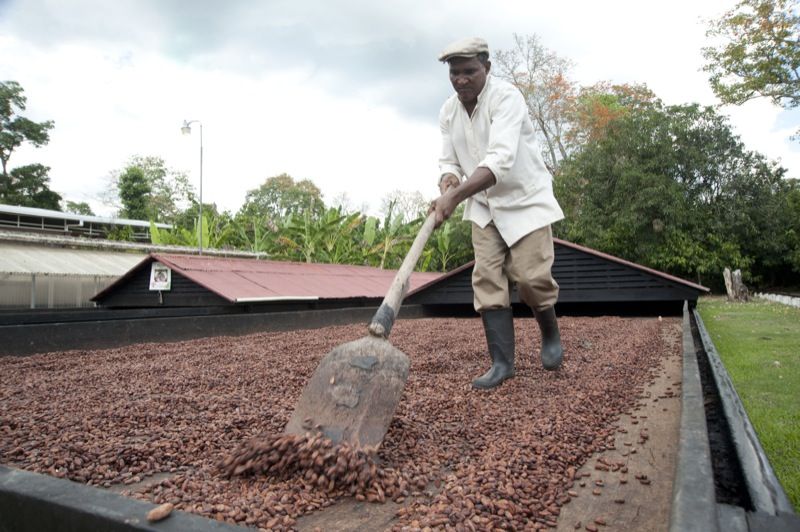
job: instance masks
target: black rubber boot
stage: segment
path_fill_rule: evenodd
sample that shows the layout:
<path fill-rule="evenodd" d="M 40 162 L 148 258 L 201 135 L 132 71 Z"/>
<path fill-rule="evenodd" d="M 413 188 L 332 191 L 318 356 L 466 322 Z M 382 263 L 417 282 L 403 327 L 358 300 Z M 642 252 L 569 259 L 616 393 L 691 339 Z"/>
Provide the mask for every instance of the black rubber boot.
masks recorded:
<path fill-rule="evenodd" d="M 492 361 L 492 366 L 485 374 L 474 380 L 472 384 L 474 388 L 483 389 L 493 388 L 515 375 L 514 364 L 514 355 L 515 345 L 513 319 L 513 312 L 511 308 L 487 310 L 482 313 L 482 318 L 489 351 Z"/>
<path fill-rule="evenodd" d="M 549 370 L 555 370 L 559 368 L 562 362 L 563 354 L 556 315 L 554 308 L 552 306 L 542 311 L 535 311 L 534 313 L 541 332 L 542 344 L 540 355 L 544 369 Z"/>

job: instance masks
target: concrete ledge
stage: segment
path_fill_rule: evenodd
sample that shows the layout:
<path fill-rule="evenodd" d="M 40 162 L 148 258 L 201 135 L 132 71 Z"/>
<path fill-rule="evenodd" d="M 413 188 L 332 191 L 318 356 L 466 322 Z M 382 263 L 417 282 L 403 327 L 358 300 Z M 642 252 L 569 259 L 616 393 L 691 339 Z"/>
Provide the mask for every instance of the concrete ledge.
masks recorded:
<path fill-rule="evenodd" d="M 772 515 L 761 513 L 748 513 L 747 518 L 748 528 L 749 532 L 797 532 L 800 528 L 800 517 L 796 514 L 790 514 L 780 513 L 777 515 Z"/>
<path fill-rule="evenodd" d="M 673 532 L 715 532 L 719 530 L 714 482 L 705 414 L 696 350 L 691 329 L 690 316 L 687 302 L 684 307 L 683 316 L 683 363 L 682 404 L 679 444 L 669 530 Z"/>
<path fill-rule="evenodd" d="M 793 507 L 775 474 L 740 399 L 698 312 L 694 310 L 694 317 L 704 350 L 708 359 L 726 419 L 730 430 L 731 438 L 741 465 L 744 479 L 753 507 L 754 511 L 772 515 L 780 513 L 794 513 Z"/>
<path fill-rule="evenodd" d="M 22 356 L 46 352 L 79 349 L 98 349 L 115 347 L 138 343 L 179 341 L 214 336 L 237 336 L 255 333 L 318 328 L 335 325 L 363 323 L 365 334 L 367 325 L 377 308 L 367 307 L 279 312 L 261 312 L 211 315 L 176 316 L 144 318 L 136 317 L 83 321 L 54 321 L 43 323 L 0 326 L 0 356 Z M 399 319 L 410 319 L 424 317 L 425 310 L 416 304 L 401 308 Z"/>
<path fill-rule="evenodd" d="M 50 531 L 68 532 L 99 531 L 115 532 L 140 531 L 164 531 L 179 532 L 190 531 L 207 532 L 242 531 L 242 528 L 180 511 L 173 511 L 169 517 L 157 523 L 149 523 L 146 518 L 147 513 L 156 506 L 152 504 L 118 495 L 111 492 L 66 480 L 21 470 L 0 466 L 0 532 L 33 532 Z"/>
<path fill-rule="evenodd" d="M 717 504 L 718 523 L 721 529 L 726 532 L 748 532 L 749 529 L 746 512 L 743 508 L 726 504 Z"/>

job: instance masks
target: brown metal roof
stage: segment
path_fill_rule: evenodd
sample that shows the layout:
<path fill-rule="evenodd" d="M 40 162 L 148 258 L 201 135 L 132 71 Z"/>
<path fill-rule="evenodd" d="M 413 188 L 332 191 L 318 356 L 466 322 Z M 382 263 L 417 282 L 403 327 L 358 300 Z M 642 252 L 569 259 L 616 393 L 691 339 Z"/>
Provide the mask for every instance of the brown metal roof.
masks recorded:
<path fill-rule="evenodd" d="M 234 303 L 266 301 L 315 299 L 376 298 L 384 297 L 396 274 L 396 270 L 384 270 L 372 267 L 335 264 L 321 264 L 185 255 L 152 253 L 143 263 L 158 261 L 214 293 Z M 439 277 L 439 273 L 415 273 L 410 276 L 410 291 Z M 131 274 L 133 270 L 93 298 L 100 298 Z"/>

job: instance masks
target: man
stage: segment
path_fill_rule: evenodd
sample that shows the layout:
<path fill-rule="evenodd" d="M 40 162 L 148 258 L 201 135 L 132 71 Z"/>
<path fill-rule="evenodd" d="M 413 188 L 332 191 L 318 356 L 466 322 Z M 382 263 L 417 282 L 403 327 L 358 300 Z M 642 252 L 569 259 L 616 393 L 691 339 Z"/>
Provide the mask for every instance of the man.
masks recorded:
<path fill-rule="evenodd" d="M 467 199 L 463 218 L 471 221 L 475 264 L 472 276 L 475 310 L 481 314 L 492 364 L 486 373 L 473 381 L 473 387 L 483 389 L 494 388 L 514 375 L 514 331 L 509 282 L 515 282 L 521 299 L 533 309 L 542 337 L 541 360 L 545 369 L 558 369 L 562 360 L 562 349 L 554 306 L 558 296 L 558 286 L 551 274 L 554 251 L 550 225 L 564 217 L 552 191 L 552 179 L 541 158 L 523 95 L 513 85 L 489 75 L 491 66 L 487 42 L 476 37 L 451 43 L 439 56 L 439 60 L 448 64 L 450 80 L 456 92 L 442 106 L 439 117 L 442 139 L 439 186 L 442 195 L 433 202 L 431 209 L 435 211 L 437 226 L 449 218 L 459 203 Z"/>

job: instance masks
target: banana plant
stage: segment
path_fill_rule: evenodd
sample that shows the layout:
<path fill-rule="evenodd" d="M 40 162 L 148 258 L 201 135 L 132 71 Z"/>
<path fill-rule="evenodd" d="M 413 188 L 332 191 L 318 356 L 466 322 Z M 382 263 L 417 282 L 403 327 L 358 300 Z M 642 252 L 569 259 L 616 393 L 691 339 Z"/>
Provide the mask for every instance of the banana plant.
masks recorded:
<path fill-rule="evenodd" d="M 437 229 L 423 251 L 420 270 L 425 271 L 437 271 L 444 272 L 469 262 L 474 256 L 471 243 L 471 224 L 462 220 L 464 206 L 459 206 L 452 216 Z"/>
<path fill-rule="evenodd" d="M 150 235 L 152 243 L 160 245 L 174 245 L 190 247 L 198 247 L 201 241 L 204 249 L 222 247 L 227 245 L 234 231 L 230 224 L 221 222 L 215 217 L 209 218 L 203 214 L 202 235 L 199 224 L 195 221 L 192 228 L 177 227 L 171 230 L 159 230 L 151 220 L 150 227 Z"/>
<path fill-rule="evenodd" d="M 338 227 L 346 217 L 334 209 L 329 209 L 320 217 L 314 217 L 308 209 L 299 216 L 289 214 L 282 227 L 277 241 L 279 245 L 278 253 L 292 260 L 298 260 L 309 263 L 314 262 L 325 262 L 327 247 L 326 241 L 332 233 L 336 233 Z M 327 245 L 334 246 L 329 239 Z"/>
<path fill-rule="evenodd" d="M 169 231 L 165 229 L 163 230 L 158 228 L 153 220 L 150 220 L 150 228 L 149 230 L 151 243 L 155 245 L 168 245 L 170 237 Z"/>
<path fill-rule="evenodd" d="M 404 223 L 401 216 L 393 217 L 395 204 L 393 200 L 389 205 L 381 230 L 381 236 L 382 236 L 380 249 L 381 255 L 379 266 L 382 269 L 399 266 L 420 224 L 422 220 L 414 220 L 408 223 Z"/>
<path fill-rule="evenodd" d="M 329 209 L 324 215 L 323 224 L 326 229 L 323 239 L 323 252 L 321 258 L 326 262 L 334 264 L 351 263 L 358 261 L 360 254 L 356 245 L 356 232 L 363 222 L 363 218 L 360 213 L 342 214 L 341 207 Z"/>
<path fill-rule="evenodd" d="M 279 229 L 268 216 L 261 217 L 255 216 L 241 218 L 237 218 L 231 222 L 238 243 L 238 247 L 242 247 L 249 251 L 259 253 L 273 254 L 275 249 L 277 237 Z"/>

